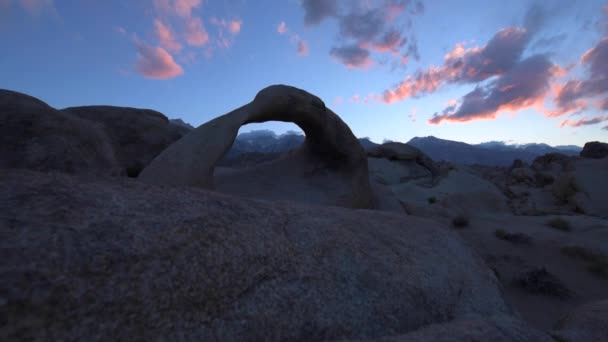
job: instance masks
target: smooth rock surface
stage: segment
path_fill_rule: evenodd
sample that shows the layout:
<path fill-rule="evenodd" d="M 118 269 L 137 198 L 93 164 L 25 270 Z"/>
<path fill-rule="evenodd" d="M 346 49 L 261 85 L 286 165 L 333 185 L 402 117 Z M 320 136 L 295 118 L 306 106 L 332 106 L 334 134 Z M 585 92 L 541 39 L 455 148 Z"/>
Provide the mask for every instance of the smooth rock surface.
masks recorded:
<path fill-rule="evenodd" d="M 172 339 L 199 340 L 304 340 L 367 339 L 403 335 L 425 327 L 439 330 L 428 337 L 450 331 L 450 322 L 485 319 L 492 316 L 512 316 L 516 315 L 503 299 L 498 281 L 482 260 L 453 232 L 432 220 L 364 210 L 353 210 L 242 199 L 194 188 L 155 186 L 124 178 L 107 181 L 55 173 L 0 170 L 0 288 L 2 300 L 0 340 L 19 340 L 122 340 L 137 337 L 144 340 Z M 488 336 L 499 336 L 495 329 L 489 329 Z M 444 331 L 434 324 L 448 324 Z M 485 336 L 483 331 L 473 336 Z"/>
<path fill-rule="evenodd" d="M 78 118 L 56 110 L 45 103 L 33 97 L 16 92 L 0 89 L 0 168 L 20 168 L 43 171 L 58 171 L 75 174 L 118 175 L 120 171 L 108 138 L 104 131 L 89 121 Z"/>

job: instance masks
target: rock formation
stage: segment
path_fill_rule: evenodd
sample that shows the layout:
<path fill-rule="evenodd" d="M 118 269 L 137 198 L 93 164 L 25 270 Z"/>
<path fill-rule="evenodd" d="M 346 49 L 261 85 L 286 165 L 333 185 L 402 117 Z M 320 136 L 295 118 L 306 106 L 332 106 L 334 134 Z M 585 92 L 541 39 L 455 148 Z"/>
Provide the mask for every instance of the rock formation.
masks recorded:
<path fill-rule="evenodd" d="M 608 144 L 595 141 L 596 142 L 589 142 L 584 145 L 583 149 L 580 153 L 580 157 L 587 158 L 598 159 L 608 157 Z"/>
<path fill-rule="evenodd" d="M 120 171 L 114 156 L 113 150 L 104 131 L 90 122 L 56 110 L 45 103 L 33 97 L 16 92 L 0 89 L 0 168 L 20 168 L 44 171 L 59 171 L 69 173 L 83 173 L 99 175 L 118 175 Z"/>
<path fill-rule="evenodd" d="M 86 106 L 82 107 L 74 107 L 63 109 L 61 112 L 99 124 L 109 138 L 116 158 L 125 175 L 136 177 L 141 171 L 155 157 L 172 143 L 188 133 L 190 129 L 182 122 L 173 123 L 163 114 L 152 110 L 132 108 L 107 106 Z"/>
<path fill-rule="evenodd" d="M 373 208 L 373 197 L 368 178 L 367 160 L 363 149 L 346 124 L 317 97 L 305 91 L 285 85 L 274 85 L 261 90 L 251 102 L 229 113 L 203 124 L 165 150 L 144 169 L 139 178 L 143 181 L 156 184 L 198 186 L 206 188 L 214 188 L 214 171 L 216 164 L 232 145 L 240 127 L 246 124 L 270 121 L 282 121 L 295 123 L 306 133 L 306 139 L 302 147 L 264 170 L 258 170 L 258 174 L 273 171 L 271 178 L 277 185 L 283 179 L 289 178 L 299 182 L 305 177 L 303 188 L 316 184 L 316 190 L 301 197 L 301 199 L 315 198 L 308 201 L 358 208 Z M 256 186 L 263 182 L 236 183 L 254 176 L 248 175 L 225 175 L 223 183 L 227 191 L 246 195 L 250 186 Z M 277 186 L 276 191 L 268 192 L 267 196 L 277 199 L 291 199 L 290 192 L 296 194 L 297 190 Z M 259 187 L 249 193 L 258 193 L 265 190 Z M 285 180 L 284 186 L 289 186 L 291 181 Z M 333 189 L 325 189 L 333 184 Z M 329 176 L 328 182 L 322 179 Z"/>
<path fill-rule="evenodd" d="M 493 336 L 544 336 L 521 322 L 503 298 L 497 279 L 473 250 L 454 233 L 431 220 L 379 212 L 241 199 L 193 188 L 156 186 L 121 178 L 105 180 L 23 171 L 0 170 L 0 289 L 2 296 L 2 337 L 6 340 L 78 340 L 171 339 L 215 341 L 368 339 L 394 335 L 419 335 L 422 327 L 425 336 L 443 336 L 451 331 L 459 331 L 456 336 L 475 336 L 483 340 Z M 475 333 L 465 331 L 467 326 L 480 326 Z"/>
<path fill-rule="evenodd" d="M 410 172 L 412 179 L 418 177 L 426 177 L 430 178 L 430 185 L 434 184 L 440 174 L 439 168 L 432 159 L 415 147 L 411 145 L 395 142 L 389 142 L 378 146 L 372 147 L 367 153 L 369 157 L 385 159 L 396 162 L 401 165 L 405 165 L 409 162 L 413 163 L 424 171 L 425 169 L 424 175 L 420 172 Z M 408 180 L 402 169 L 401 176 L 406 178 L 404 179 L 400 179 L 399 183 Z M 418 174 L 417 176 L 413 174 Z"/>

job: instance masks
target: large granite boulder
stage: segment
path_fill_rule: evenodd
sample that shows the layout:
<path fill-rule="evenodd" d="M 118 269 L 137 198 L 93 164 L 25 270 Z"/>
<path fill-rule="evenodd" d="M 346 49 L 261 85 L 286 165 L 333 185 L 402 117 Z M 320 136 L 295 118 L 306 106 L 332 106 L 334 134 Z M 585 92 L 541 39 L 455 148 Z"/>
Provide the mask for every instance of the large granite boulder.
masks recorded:
<path fill-rule="evenodd" d="M 430 185 L 434 184 L 440 174 L 439 168 L 433 160 L 417 148 L 411 145 L 395 142 L 390 142 L 370 148 L 367 153 L 370 158 L 368 161 L 372 177 L 382 184 L 396 184 L 413 180 L 418 180 L 422 179 Z"/>
<path fill-rule="evenodd" d="M 113 151 L 108 138 L 104 131 L 89 121 L 58 111 L 36 98 L 16 92 L 0 89 L 0 168 L 21 168 L 44 171 L 54 170 L 69 173 L 83 173 L 99 175 L 116 175 L 120 173 Z"/>
<path fill-rule="evenodd" d="M 599 159 L 604 158 L 608 156 L 608 143 L 604 143 L 595 141 L 593 142 L 589 142 L 584 145 L 583 149 L 580 153 L 580 156 L 584 158 Z"/>
<path fill-rule="evenodd" d="M 155 157 L 172 143 L 188 133 L 191 129 L 182 121 L 169 121 L 167 117 L 161 113 L 152 110 L 124 107 L 102 106 L 85 106 L 62 109 L 64 113 L 94 122 L 100 126 L 110 139 L 115 156 L 121 167 L 122 173 L 135 178 L 141 171 Z"/>
<path fill-rule="evenodd" d="M 252 194 L 257 197 L 267 198 L 288 199 L 358 208 L 370 208 L 374 206 L 372 190 L 369 183 L 366 153 L 347 125 L 317 97 L 301 89 L 283 85 L 273 85 L 260 91 L 251 102 L 229 113 L 203 124 L 165 150 L 144 169 L 139 178 L 145 182 L 158 184 L 196 186 L 214 188 L 214 170 L 217 163 L 232 145 L 240 127 L 249 123 L 257 123 L 269 121 L 282 121 L 295 123 L 305 132 L 306 138 L 302 147 L 277 161 L 270 167 L 266 166 L 252 173 L 242 174 L 229 173 L 222 176 L 221 186 L 216 187 L 221 191 L 243 195 Z M 303 188 L 305 196 L 291 188 Z"/>
<path fill-rule="evenodd" d="M 124 178 L 108 180 L 24 171 L 0 170 L 0 299 L 3 340 L 194 340 L 215 341 L 369 339 L 414 333 L 418 336 L 439 336 L 427 330 L 443 332 L 459 330 L 457 337 L 475 336 L 485 341 L 493 336 L 538 336 L 534 332 L 506 331 L 515 325 L 501 316 L 520 321 L 503 298 L 498 281 L 482 260 L 453 232 L 432 220 L 379 212 L 237 198 L 191 187 L 155 186 Z M 474 334 L 462 330 L 467 327 L 478 329 Z M 467 323 L 481 320 L 495 323 Z"/>
<path fill-rule="evenodd" d="M 608 300 L 603 300 L 586 304 L 579 307 L 574 310 L 557 324 L 554 336 L 563 341 L 579 342 L 594 341 L 608 341 Z"/>

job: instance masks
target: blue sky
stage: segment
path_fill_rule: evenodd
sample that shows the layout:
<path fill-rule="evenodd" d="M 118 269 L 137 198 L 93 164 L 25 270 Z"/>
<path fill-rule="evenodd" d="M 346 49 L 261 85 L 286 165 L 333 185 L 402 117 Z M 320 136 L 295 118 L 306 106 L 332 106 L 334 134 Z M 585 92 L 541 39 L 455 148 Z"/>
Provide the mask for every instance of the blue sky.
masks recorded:
<path fill-rule="evenodd" d="M 380 143 L 384 138 L 404 142 L 415 136 L 434 136 L 473 143 L 496 140 L 518 143 L 545 142 L 553 145 L 580 144 L 593 140 L 608 141 L 608 6 L 606 1 L 528 0 L 494 1 L 400 0 L 107 0 L 0 0 L 0 87 L 33 95 L 57 108 L 97 104 L 150 108 L 198 125 L 250 101 L 264 86 L 281 83 L 300 87 L 322 98 L 360 137 L 367 136 Z M 297 127 L 291 124 L 271 123 L 244 127 L 242 131 L 269 127 L 279 133 Z"/>

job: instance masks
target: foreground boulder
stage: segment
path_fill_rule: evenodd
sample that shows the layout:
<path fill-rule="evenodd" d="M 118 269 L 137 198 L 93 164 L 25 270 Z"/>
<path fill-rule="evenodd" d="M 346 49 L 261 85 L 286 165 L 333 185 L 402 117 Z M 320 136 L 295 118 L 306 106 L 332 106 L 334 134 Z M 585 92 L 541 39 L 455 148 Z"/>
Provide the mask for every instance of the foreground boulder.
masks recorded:
<path fill-rule="evenodd" d="M 182 121 L 169 121 L 167 117 L 161 113 L 151 110 L 124 107 L 102 106 L 84 106 L 63 109 L 61 112 L 93 122 L 100 125 L 109 138 L 116 158 L 124 174 L 135 178 L 150 161 L 172 143 L 188 133 L 191 129 Z"/>
<path fill-rule="evenodd" d="M 235 198 L 194 188 L 152 186 L 124 178 L 108 181 L 57 174 L 2 170 L 0 176 L 0 286 L 4 340 L 148 340 L 171 339 L 212 341 L 369 339 L 407 334 L 425 328 L 415 336 L 433 336 L 455 330 L 464 340 L 466 327 L 482 326 L 473 336 L 515 336 L 542 336 L 520 322 L 502 297 L 497 279 L 480 258 L 454 233 L 432 221 L 395 214 L 270 202 Z M 504 332 L 514 325 L 513 320 L 519 322 L 516 333 Z"/>
<path fill-rule="evenodd" d="M 608 143 L 604 143 L 595 141 L 596 142 L 589 142 L 584 145 L 583 149 L 580 153 L 580 156 L 584 158 L 599 159 L 603 158 L 608 157 Z"/>
<path fill-rule="evenodd" d="M 0 168 L 20 168 L 44 171 L 52 170 L 75 174 L 115 175 L 120 173 L 112 148 L 104 131 L 90 122 L 56 110 L 45 103 L 33 97 L 16 92 L 0 89 Z"/>
<path fill-rule="evenodd" d="M 225 173 L 218 189 L 225 192 L 266 198 L 289 199 L 358 208 L 371 208 L 375 205 L 368 177 L 368 167 L 365 152 L 347 125 L 317 97 L 301 89 L 283 85 L 274 85 L 261 90 L 250 103 L 200 126 L 165 150 L 144 169 L 139 178 L 145 182 L 159 184 L 197 186 L 214 189 L 214 171 L 217 163 L 231 147 L 240 127 L 249 123 L 272 121 L 294 122 L 305 132 L 306 138 L 302 147 L 273 164 L 245 174 Z M 301 188 L 305 192 L 299 192 L 291 188 Z"/>

